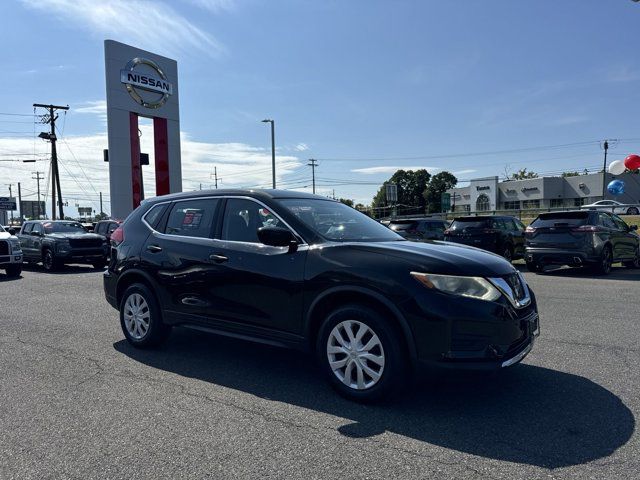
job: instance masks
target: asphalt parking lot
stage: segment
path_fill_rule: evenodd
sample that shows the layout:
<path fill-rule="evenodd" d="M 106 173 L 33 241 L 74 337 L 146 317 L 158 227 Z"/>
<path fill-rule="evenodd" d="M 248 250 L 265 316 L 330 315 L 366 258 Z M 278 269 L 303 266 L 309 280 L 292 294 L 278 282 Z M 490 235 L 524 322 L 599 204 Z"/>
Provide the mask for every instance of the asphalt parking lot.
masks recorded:
<path fill-rule="evenodd" d="M 0 276 L 0 479 L 181 478 L 525 478 L 637 478 L 640 471 L 640 442 L 635 419 L 640 413 L 640 272 L 617 267 L 609 277 L 595 278 L 580 270 L 564 269 L 541 275 L 524 273 L 539 300 L 542 332 L 533 352 L 518 366 L 491 377 L 458 376 L 423 381 L 395 403 L 366 407 L 341 399 L 317 376 L 310 359 L 294 352 L 178 329 L 162 350 L 137 351 L 125 344 L 116 313 L 103 299 L 100 272 L 74 265 L 54 275 L 30 266 L 17 281 Z"/>

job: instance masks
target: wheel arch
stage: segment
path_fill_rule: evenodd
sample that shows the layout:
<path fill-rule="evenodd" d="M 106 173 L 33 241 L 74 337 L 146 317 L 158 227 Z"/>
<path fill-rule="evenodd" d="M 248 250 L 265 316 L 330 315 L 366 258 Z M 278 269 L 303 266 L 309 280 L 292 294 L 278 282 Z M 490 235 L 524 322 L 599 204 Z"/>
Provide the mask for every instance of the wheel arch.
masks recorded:
<path fill-rule="evenodd" d="M 381 312 L 392 319 L 391 325 L 399 332 L 401 340 L 406 347 L 409 356 L 412 361 L 417 359 L 417 352 L 413 335 L 408 323 L 400 311 L 391 301 L 381 294 L 366 288 L 355 286 L 341 286 L 332 288 L 323 292 L 314 299 L 310 306 L 305 319 L 305 334 L 309 347 L 313 348 L 321 324 L 325 317 L 334 309 L 342 305 L 351 304 L 361 304 Z"/>
<path fill-rule="evenodd" d="M 140 283 L 146 285 L 156 297 L 156 300 L 159 300 L 156 293 L 157 289 L 156 283 L 149 274 L 141 270 L 135 269 L 130 269 L 121 274 L 117 282 L 116 289 L 116 297 L 117 305 L 119 305 L 122 299 L 122 295 L 129 286 L 135 283 Z"/>

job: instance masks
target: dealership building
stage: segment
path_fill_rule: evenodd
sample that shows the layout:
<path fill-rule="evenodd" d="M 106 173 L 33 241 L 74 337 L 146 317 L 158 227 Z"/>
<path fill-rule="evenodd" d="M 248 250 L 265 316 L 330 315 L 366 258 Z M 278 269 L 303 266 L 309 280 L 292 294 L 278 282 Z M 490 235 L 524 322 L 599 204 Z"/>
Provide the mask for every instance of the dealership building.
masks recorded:
<path fill-rule="evenodd" d="M 451 197 L 451 209 L 458 212 L 473 212 L 503 210 L 516 210 L 562 208 L 572 208 L 602 200 L 603 173 L 596 173 L 569 177 L 543 177 L 528 179 L 499 181 L 498 176 L 481 178 L 471 180 L 468 186 L 447 190 Z M 625 193 L 615 196 L 606 191 L 605 199 L 615 200 L 625 204 L 640 204 L 640 175 L 628 173 L 614 177 L 607 173 L 604 182 L 608 183 L 615 178 L 625 182 Z"/>

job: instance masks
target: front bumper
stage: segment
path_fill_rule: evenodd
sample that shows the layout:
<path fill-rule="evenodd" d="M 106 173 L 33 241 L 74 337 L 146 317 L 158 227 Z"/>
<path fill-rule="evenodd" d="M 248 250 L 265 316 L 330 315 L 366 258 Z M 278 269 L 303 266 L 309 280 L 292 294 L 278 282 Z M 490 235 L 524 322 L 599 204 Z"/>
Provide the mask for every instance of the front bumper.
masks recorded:
<path fill-rule="evenodd" d="M 73 248 L 69 250 L 56 250 L 56 259 L 64 263 L 92 263 L 105 260 L 105 250 L 102 248 Z"/>
<path fill-rule="evenodd" d="M 116 290 L 117 286 L 117 278 L 108 270 L 104 272 L 103 279 L 103 287 L 106 299 L 109 304 L 115 309 L 119 309 L 117 302 Z"/>
<path fill-rule="evenodd" d="M 534 293 L 529 289 L 532 303 L 522 308 L 516 308 L 504 299 L 494 302 L 488 302 L 460 297 L 454 300 L 450 296 L 446 297 L 442 294 L 433 295 L 412 301 L 405 308 L 405 312 L 410 309 L 409 318 L 415 341 L 418 367 L 433 369 L 484 370 L 498 370 L 519 363 L 531 350 L 540 332 L 539 317 Z"/>
<path fill-rule="evenodd" d="M 23 264 L 23 255 L 21 251 L 17 253 L 14 252 L 9 255 L 0 255 L 0 268 L 7 265 L 19 264 Z"/>

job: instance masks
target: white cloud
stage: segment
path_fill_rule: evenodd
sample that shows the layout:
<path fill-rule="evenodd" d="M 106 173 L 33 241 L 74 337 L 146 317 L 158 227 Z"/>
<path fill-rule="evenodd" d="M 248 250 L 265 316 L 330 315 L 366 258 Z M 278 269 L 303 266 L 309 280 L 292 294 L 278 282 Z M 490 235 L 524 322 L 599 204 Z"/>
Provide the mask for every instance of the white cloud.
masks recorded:
<path fill-rule="evenodd" d="M 477 170 L 475 169 L 463 169 L 465 170 L 460 170 L 452 172 L 455 175 L 461 175 L 473 173 L 477 172 Z"/>
<path fill-rule="evenodd" d="M 98 2 L 94 0 L 21 0 L 24 5 L 32 9 L 40 11 L 47 15 L 54 15 L 61 19 L 102 38 L 106 36 L 157 52 L 174 56 L 187 54 L 195 50 L 217 57 L 225 52 L 225 48 L 209 33 L 196 26 L 166 3 L 147 0 L 111 0 L 107 2 Z M 217 2 L 203 0 L 199 3 L 213 4 Z"/>
<path fill-rule="evenodd" d="M 380 166 L 376 167 L 368 167 L 364 168 L 352 169 L 351 172 L 369 175 L 375 174 L 388 173 L 394 173 L 398 170 L 416 170 L 425 169 L 428 171 L 441 170 L 441 168 L 428 166 Z"/>
<path fill-rule="evenodd" d="M 106 100 L 98 100 L 96 101 L 88 101 L 84 103 L 79 106 L 75 107 L 71 110 L 73 113 L 86 114 L 90 114 L 97 115 L 102 122 L 106 125 L 107 119 L 107 109 Z"/>
<path fill-rule="evenodd" d="M 294 148 L 295 150 L 300 152 L 309 150 L 309 146 L 305 143 L 298 143 Z"/>
<path fill-rule="evenodd" d="M 209 143 L 192 140 L 188 134 L 181 132 L 181 150 L 183 185 L 183 191 L 199 189 L 201 183 L 203 189 L 213 188 L 214 181 L 212 174 L 216 166 L 220 188 L 271 188 L 271 150 L 242 143 Z M 103 161 L 103 152 L 108 142 L 106 133 L 91 135 L 61 137 L 58 142 L 58 151 L 63 199 L 69 202 L 66 213 L 76 217 L 75 205 L 91 206 L 99 211 L 99 192 L 103 192 L 104 210 L 109 212 L 109 175 L 108 164 Z M 49 169 L 48 152 L 49 144 L 39 139 L 20 137 L 0 137 L 0 152 L 10 152 L 20 159 L 34 153 L 34 144 L 39 159 L 38 163 L 0 162 L 0 176 L 5 184 L 21 182 L 24 200 L 36 200 L 36 181 L 31 179 L 31 172 L 38 171 L 44 172 L 46 179 Z M 277 155 L 277 182 L 282 181 L 289 174 L 305 166 L 294 156 Z M 151 125 L 142 123 L 140 127 L 141 133 L 141 150 L 153 156 L 153 129 Z M 150 165 L 143 167 L 145 182 L 145 196 L 155 196 L 154 167 L 152 159 Z M 43 198 L 48 189 L 48 180 L 40 181 Z M 88 105 L 87 109 L 100 108 L 97 102 L 94 106 Z"/>
<path fill-rule="evenodd" d="M 235 0 L 186 0 L 187 2 L 196 6 L 210 11 L 215 13 L 219 13 L 224 11 L 228 11 L 232 10 L 235 6 Z"/>

